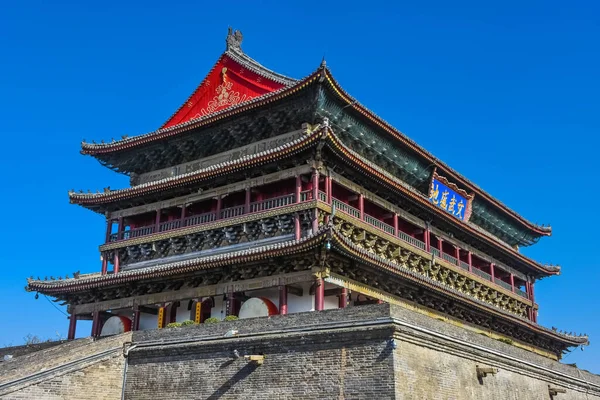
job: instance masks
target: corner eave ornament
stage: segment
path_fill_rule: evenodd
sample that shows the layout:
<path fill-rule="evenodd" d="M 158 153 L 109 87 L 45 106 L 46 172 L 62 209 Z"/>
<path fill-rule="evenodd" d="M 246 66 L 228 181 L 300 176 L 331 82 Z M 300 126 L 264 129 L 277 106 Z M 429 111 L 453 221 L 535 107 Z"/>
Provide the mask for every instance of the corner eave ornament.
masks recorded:
<path fill-rule="evenodd" d="M 237 30 L 233 31 L 231 27 L 229 27 L 228 30 L 228 34 L 226 40 L 226 49 L 228 50 L 232 50 L 242 52 L 241 45 L 243 38 L 241 31 Z"/>

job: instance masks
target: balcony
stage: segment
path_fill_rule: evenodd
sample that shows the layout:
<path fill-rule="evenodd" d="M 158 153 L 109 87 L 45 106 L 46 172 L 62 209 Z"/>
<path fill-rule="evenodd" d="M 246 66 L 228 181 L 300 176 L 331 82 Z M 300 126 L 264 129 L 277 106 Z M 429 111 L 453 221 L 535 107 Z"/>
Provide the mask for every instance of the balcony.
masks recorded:
<path fill-rule="evenodd" d="M 217 212 L 209 212 L 195 215 L 180 219 L 172 220 L 158 224 L 158 232 L 164 232 L 186 227 L 190 227 L 217 221 Z M 255 213 L 287 206 L 293 204 L 295 199 L 294 193 L 286 195 L 249 203 L 250 213 Z M 135 238 L 152 234 L 157 231 L 156 225 L 151 225 L 123 231 L 121 240 L 118 239 L 118 233 L 114 233 L 109 236 L 109 242 L 115 242 Z M 223 208 L 219 213 L 219 219 L 223 220 L 237 217 L 246 214 L 244 205 Z M 312 199 L 312 194 L 309 190 L 301 193 L 301 199 L 308 201 Z"/>
<path fill-rule="evenodd" d="M 422 251 L 426 251 L 450 264 L 454 265 L 469 274 L 475 275 L 521 297 L 528 299 L 528 294 L 520 288 L 521 284 L 516 282 L 514 291 L 512 285 L 476 266 L 475 262 L 471 264 L 455 257 L 460 255 L 460 249 L 453 255 L 448 254 L 440 242 L 439 248 L 432 246 L 428 249 L 426 243 L 414 236 L 423 234 L 422 230 L 405 220 L 400 220 L 399 216 L 380 206 L 340 186 L 330 189 L 325 186 L 325 191 L 312 189 L 303 190 L 302 184 L 297 181 L 296 192 L 252 202 L 248 201 L 252 192 L 247 192 L 245 204 L 240 205 L 244 198 L 241 191 L 240 196 L 230 200 L 234 205 L 219 210 L 220 205 L 216 207 L 217 211 L 202 212 L 182 218 L 162 222 L 123 231 L 120 235 L 116 233 L 109 235 L 108 242 L 118 242 L 153 234 L 191 227 L 213 222 L 217 220 L 225 220 L 235 218 L 246 214 L 259 213 L 269 210 L 288 207 L 293 204 L 313 201 L 315 197 L 320 201 L 326 203 L 331 199 L 332 210 L 361 221 L 386 235 L 390 235 L 413 247 Z M 199 203 L 196 212 L 206 210 L 206 206 Z M 388 223 L 392 217 L 394 226 Z M 190 208 L 195 208 L 193 203 Z"/>

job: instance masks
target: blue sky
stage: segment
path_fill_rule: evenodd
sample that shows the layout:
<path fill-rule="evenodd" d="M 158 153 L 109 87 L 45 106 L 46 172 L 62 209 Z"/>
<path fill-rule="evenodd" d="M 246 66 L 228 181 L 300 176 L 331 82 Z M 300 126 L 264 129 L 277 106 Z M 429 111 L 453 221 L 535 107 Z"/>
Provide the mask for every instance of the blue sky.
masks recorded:
<path fill-rule="evenodd" d="M 268 67 L 296 78 L 312 73 L 325 55 L 329 67 L 348 92 L 389 122 L 528 219 L 553 226 L 554 234 L 522 252 L 538 261 L 563 265 L 563 275 L 543 280 L 535 287 L 542 325 L 590 334 L 592 346 L 569 354 L 564 360 L 600 374 L 600 322 L 598 318 L 600 271 L 598 238 L 600 189 L 596 181 L 600 99 L 600 52 L 600 6 L 595 2 L 504 2 L 494 6 L 477 2 L 428 2 L 418 6 L 392 2 L 327 2 L 214 2 L 210 6 L 197 2 L 105 2 L 94 5 L 71 1 L 51 2 L 26 1 L 2 3 L 0 9 L 0 109 L 3 152 L 0 161 L 3 177 L 0 207 L 4 223 L 0 236 L 0 301 L 0 345 L 20 344 L 28 333 L 45 337 L 66 336 L 68 320 L 45 299 L 24 291 L 26 276 L 55 276 L 101 269 L 97 246 L 104 240 L 104 217 L 68 203 L 67 190 L 125 187 L 127 179 L 102 167 L 93 159 L 79 154 L 80 140 L 105 140 L 152 131 L 160 126 L 195 88 L 223 50 L 228 25 L 244 32 L 243 50 Z M 89 324 L 78 324 L 78 335 L 89 335 Z"/>

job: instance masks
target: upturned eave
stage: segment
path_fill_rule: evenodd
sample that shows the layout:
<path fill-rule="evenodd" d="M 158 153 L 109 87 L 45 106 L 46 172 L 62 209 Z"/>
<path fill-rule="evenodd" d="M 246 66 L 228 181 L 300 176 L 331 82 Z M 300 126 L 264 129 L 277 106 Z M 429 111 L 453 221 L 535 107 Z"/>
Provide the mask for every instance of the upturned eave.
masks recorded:
<path fill-rule="evenodd" d="M 550 236 L 553 229 L 549 226 L 540 226 L 529 221 L 492 196 L 475 184 L 434 156 L 403 133 L 387 122 L 347 93 L 335 79 L 328 68 L 325 68 L 324 75 L 328 84 L 339 99 L 346 103 L 346 107 L 351 108 L 371 121 L 391 135 L 397 140 L 424 158 L 430 163 L 438 167 L 438 172 L 459 183 L 468 189 L 500 209 L 506 214 L 525 227 L 543 236 Z"/>
<path fill-rule="evenodd" d="M 195 259 L 177 262 L 106 275 L 94 274 L 61 280 L 45 281 L 29 279 L 25 290 L 31 292 L 36 292 L 56 297 L 67 294 L 90 290 L 99 290 L 117 285 L 128 284 L 147 279 L 165 278 L 239 263 L 255 262 L 266 259 L 297 254 L 318 248 L 326 248 L 397 275 L 418 285 L 458 300 L 499 317 L 524 326 L 543 335 L 548 336 L 563 343 L 567 346 L 575 346 L 588 344 L 589 340 L 587 336 L 579 336 L 569 335 L 546 328 L 534 322 L 499 308 L 451 288 L 424 275 L 402 268 L 365 250 L 358 247 L 333 227 L 327 225 L 315 234 L 304 238 L 235 252 L 226 253 L 214 256 L 199 257 Z"/>

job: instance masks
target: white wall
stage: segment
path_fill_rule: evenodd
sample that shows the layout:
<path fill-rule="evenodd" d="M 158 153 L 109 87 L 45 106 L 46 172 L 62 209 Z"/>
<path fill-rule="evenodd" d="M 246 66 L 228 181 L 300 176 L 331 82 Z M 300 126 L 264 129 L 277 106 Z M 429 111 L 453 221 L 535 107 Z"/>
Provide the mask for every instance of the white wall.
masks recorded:
<path fill-rule="evenodd" d="M 303 296 L 299 297 L 288 292 L 288 313 L 290 314 L 303 312 L 314 311 L 314 295 L 309 294 L 312 283 L 307 282 L 296 285 L 303 288 Z M 247 291 L 245 294 L 251 297 L 263 297 L 272 301 L 279 310 L 279 288 L 270 288 L 253 291 Z M 158 319 L 157 315 L 141 313 L 139 330 L 157 329 L 157 325 Z M 211 310 L 211 316 L 221 320 L 225 317 L 225 303 L 223 300 L 223 295 L 213 297 L 215 305 Z M 188 304 L 189 300 L 181 300 L 176 315 L 176 322 L 182 322 L 190 319 L 190 310 L 188 310 Z M 338 296 L 329 296 L 325 297 L 324 304 L 325 309 L 334 309 L 338 308 Z M 130 310 L 122 310 L 120 311 L 115 311 L 115 314 L 132 317 Z M 333 284 L 325 283 L 325 289 L 337 288 Z M 356 294 L 352 293 L 352 300 L 356 300 Z"/>
<path fill-rule="evenodd" d="M 140 316 L 140 320 L 139 329 L 142 330 L 157 329 L 158 321 L 158 316 L 156 315 L 149 314 L 145 313 L 141 313 Z"/>
<path fill-rule="evenodd" d="M 315 310 L 314 303 L 315 296 L 310 294 L 309 293 L 312 283 L 306 281 L 305 283 L 297 285 L 303 288 L 303 296 L 301 297 L 292 294 L 288 292 L 287 300 L 288 304 L 288 314 L 306 312 Z M 270 288 L 266 289 L 246 292 L 246 295 L 253 297 L 265 297 L 272 301 L 277 307 L 279 309 L 279 288 Z M 338 296 L 330 296 L 325 297 L 324 304 L 325 309 L 334 309 L 338 308 Z M 326 283 L 325 285 L 325 289 L 335 288 L 336 286 Z"/>

